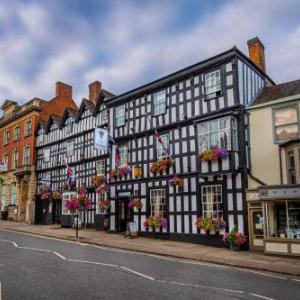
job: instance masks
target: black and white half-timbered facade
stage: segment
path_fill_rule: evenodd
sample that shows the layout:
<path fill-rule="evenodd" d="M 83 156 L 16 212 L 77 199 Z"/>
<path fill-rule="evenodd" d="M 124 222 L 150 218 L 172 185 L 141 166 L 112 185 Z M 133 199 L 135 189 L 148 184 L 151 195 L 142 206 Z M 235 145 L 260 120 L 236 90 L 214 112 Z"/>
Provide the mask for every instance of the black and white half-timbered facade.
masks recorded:
<path fill-rule="evenodd" d="M 92 206 L 81 219 L 85 220 L 88 226 L 99 227 L 103 226 L 104 214 L 99 211 L 97 203 L 98 199 L 91 182 L 93 175 L 105 176 L 109 167 L 108 152 L 97 150 L 94 147 L 94 133 L 96 127 L 107 128 L 108 122 L 108 116 L 104 101 L 113 97 L 113 94 L 103 89 L 100 82 L 97 81 L 89 85 L 89 99 L 83 99 L 78 110 L 66 109 L 61 117 L 52 114 L 47 123 L 40 122 L 36 131 L 36 147 L 37 151 L 36 170 L 38 182 L 36 202 L 36 223 L 48 224 L 55 223 L 60 223 L 64 226 L 70 226 L 70 213 L 65 207 L 66 200 L 63 196 L 61 202 L 51 198 L 48 202 L 40 200 L 42 187 L 46 187 L 52 192 L 61 192 L 67 184 L 67 165 L 72 169 L 77 188 L 84 185 L 88 191 L 88 196 L 93 202 Z"/>
<path fill-rule="evenodd" d="M 247 171 L 250 165 L 247 115 L 244 109 L 255 99 L 264 86 L 273 84 L 272 80 L 246 56 L 235 47 L 225 52 L 150 83 L 105 101 L 109 114 L 109 133 L 114 139 L 117 145 L 112 145 L 110 156 L 111 168 L 128 166 L 132 170 L 110 180 L 110 232 L 123 232 L 128 221 L 136 221 L 141 236 L 158 236 L 171 239 L 218 245 L 222 244 L 220 235 L 212 235 L 202 234 L 195 224 L 199 216 L 223 216 L 227 231 L 236 224 L 247 235 L 247 211 L 245 193 L 247 186 Z M 150 164 L 165 158 L 165 153 L 155 134 L 156 128 L 174 163 L 169 168 L 151 172 Z M 166 217 L 168 226 L 155 229 L 155 234 L 150 226 L 146 228 L 144 223 L 150 215 Z M 217 159 L 211 159 L 212 151 L 216 147 L 225 151 L 225 155 L 220 154 Z M 183 186 L 172 186 L 169 181 L 175 176 L 183 180 Z M 139 199 L 143 205 L 133 208 L 128 205 L 131 199 Z M 116 150 L 120 158 L 116 166 Z M 198 158 L 202 153 L 202 161 Z"/>

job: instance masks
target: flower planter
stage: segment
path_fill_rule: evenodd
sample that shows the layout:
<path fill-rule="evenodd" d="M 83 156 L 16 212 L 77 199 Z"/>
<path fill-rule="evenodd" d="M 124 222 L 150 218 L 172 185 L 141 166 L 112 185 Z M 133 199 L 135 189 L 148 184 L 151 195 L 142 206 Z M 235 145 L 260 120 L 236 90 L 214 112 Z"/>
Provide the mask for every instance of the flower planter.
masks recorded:
<path fill-rule="evenodd" d="M 219 235 L 224 235 L 225 233 L 225 229 L 220 229 L 219 231 Z"/>
<path fill-rule="evenodd" d="M 206 230 L 204 229 L 200 229 L 200 233 L 202 234 L 206 234 Z"/>
<path fill-rule="evenodd" d="M 209 233 L 211 234 L 209 235 L 216 235 L 216 230 L 210 229 Z"/>
<path fill-rule="evenodd" d="M 241 246 L 237 245 L 230 243 L 229 246 L 231 251 L 240 251 L 240 247 Z"/>

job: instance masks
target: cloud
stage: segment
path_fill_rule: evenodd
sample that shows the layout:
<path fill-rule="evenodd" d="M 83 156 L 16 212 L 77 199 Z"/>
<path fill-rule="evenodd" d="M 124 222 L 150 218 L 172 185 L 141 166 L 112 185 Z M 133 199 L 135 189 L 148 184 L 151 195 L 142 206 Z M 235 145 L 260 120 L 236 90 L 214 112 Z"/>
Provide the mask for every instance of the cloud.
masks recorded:
<path fill-rule="evenodd" d="M 94 80 L 102 80 L 104 88 L 116 93 L 120 93 L 173 72 L 188 65 L 207 58 L 236 45 L 247 54 L 246 40 L 258 35 L 266 46 L 268 72 L 273 79 L 280 82 L 300 78 L 300 69 L 297 63 L 300 50 L 300 24 L 297 13 L 300 7 L 297 1 L 282 2 L 278 0 L 270 1 L 251 0 L 247 1 L 227 1 L 204 10 L 199 3 L 182 1 L 113 1 L 107 2 L 95 1 L 95 5 L 89 7 L 87 2 L 84 10 L 72 2 L 61 4 L 61 1 L 42 2 L 38 1 L 10 1 L 0 1 L 0 99 L 12 98 L 24 102 L 36 96 L 49 100 L 54 94 L 54 83 L 59 80 L 73 85 L 74 97 L 77 102 L 88 94 L 87 85 Z"/>

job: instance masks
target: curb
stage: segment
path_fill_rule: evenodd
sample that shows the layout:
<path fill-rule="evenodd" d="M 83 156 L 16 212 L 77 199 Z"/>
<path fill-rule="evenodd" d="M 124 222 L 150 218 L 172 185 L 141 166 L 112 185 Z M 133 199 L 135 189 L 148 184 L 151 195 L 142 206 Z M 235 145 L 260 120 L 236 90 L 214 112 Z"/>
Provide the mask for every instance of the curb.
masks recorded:
<path fill-rule="evenodd" d="M 189 258 L 185 256 L 181 255 L 169 254 L 158 252 L 145 250 L 141 250 L 132 248 L 127 248 L 119 246 L 113 246 L 109 244 L 102 243 L 102 244 L 89 241 L 83 239 L 79 239 L 67 237 L 60 237 L 47 234 L 30 232 L 15 228 L 14 229 L 10 228 L 0 228 L 2 230 L 25 234 L 40 237 L 45 237 L 65 241 L 70 241 L 74 242 L 83 243 L 96 246 L 105 247 L 118 250 L 124 250 L 130 252 L 134 252 L 144 254 L 148 254 L 166 257 L 182 259 L 192 261 L 196 261 L 208 263 L 225 266 L 232 267 L 240 269 L 245 269 L 245 270 L 249 269 L 255 271 L 262 271 L 276 274 L 292 276 L 300 277 L 300 272 L 291 272 L 276 270 L 269 269 L 261 267 L 245 265 L 241 265 L 237 263 L 230 263 L 226 261 L 220 261 L 202 257 L 200 258 Z"/>

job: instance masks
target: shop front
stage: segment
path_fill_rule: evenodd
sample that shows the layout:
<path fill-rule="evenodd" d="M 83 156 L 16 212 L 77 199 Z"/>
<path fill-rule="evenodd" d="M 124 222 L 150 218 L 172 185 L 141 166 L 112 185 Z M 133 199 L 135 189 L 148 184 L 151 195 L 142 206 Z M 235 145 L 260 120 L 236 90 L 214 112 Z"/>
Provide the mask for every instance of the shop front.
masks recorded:
<path fill-rule="evenodd" d="M 253 213 L 254 218 L 251 218 L 251 214 L 249 214 L 249 223 L 253 222 L 250 232 L 250 240 L 251 249 L 255 251 L 255 242 L 258 230 L 261 229 L 260 233 L 263 233 L 263 249 L 266 254 L 272 254 L 296 256 L 300 256 L 300 185 L 280 185 L 276 186 L 266 186 L 258 188 L 256 192 L 257 198 L 256 213 L 253 204 L 255 202 L 248 201 L 248 211 Z M 254 225 L 258 223 L 263 223 L 263 229 Z M 256 214 L 260 215 L 260 210 L 263 217 L 261 221 L 259 219 Z M 250 194 L 256 193 L 252 191 L 248 191 L 248 199 L 251 198 Z"/>

